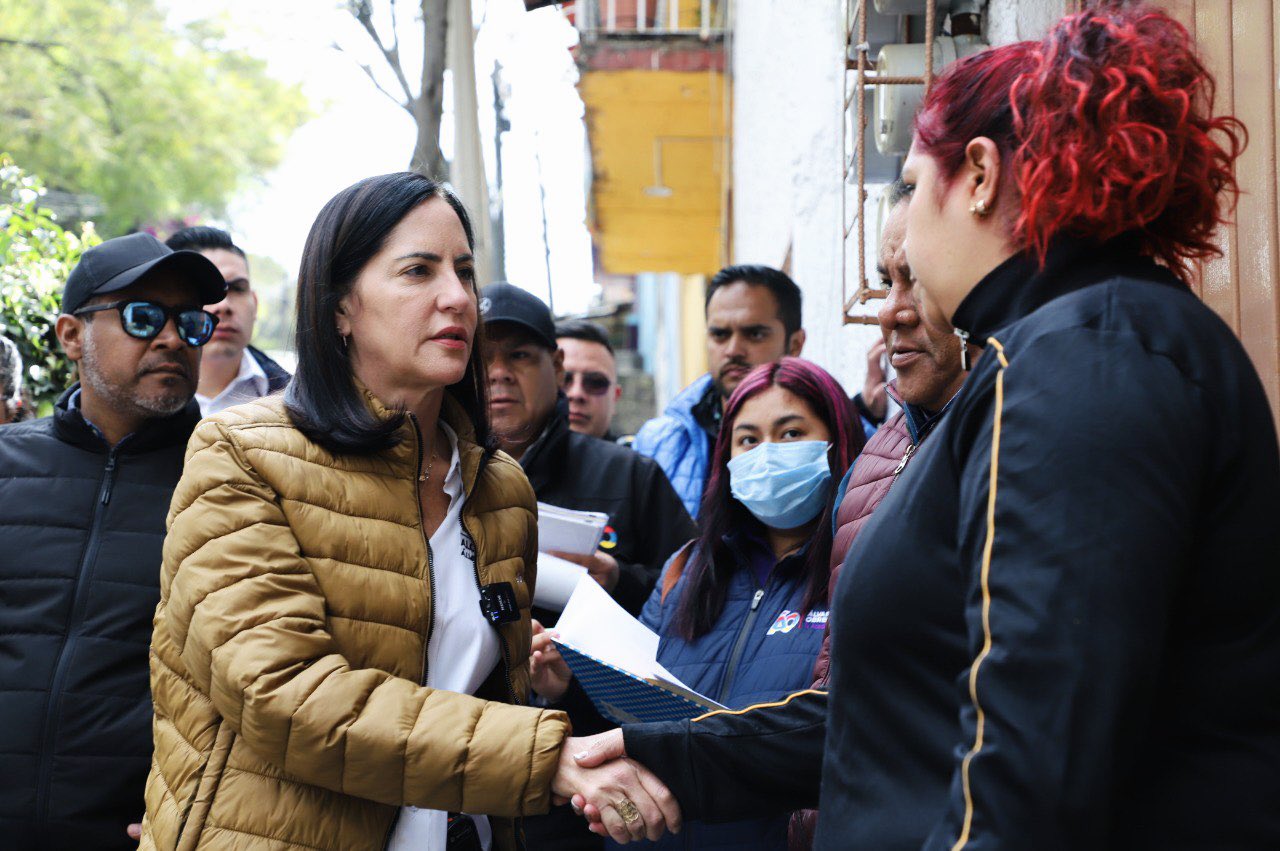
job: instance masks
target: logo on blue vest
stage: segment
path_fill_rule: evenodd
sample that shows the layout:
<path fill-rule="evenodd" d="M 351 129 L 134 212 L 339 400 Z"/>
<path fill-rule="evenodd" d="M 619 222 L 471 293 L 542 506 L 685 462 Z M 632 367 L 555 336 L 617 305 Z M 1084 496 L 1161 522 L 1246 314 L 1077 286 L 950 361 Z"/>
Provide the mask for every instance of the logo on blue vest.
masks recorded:
<path fill-rule="evenodd" d="M 783 610 L 777 617 L 768 630 L 767 635 L 773 635 L 776 633 L 788 633 L 797 627 L 800 623 L 801 617 L 798 612 L 792 612 L 788 610 Z"/>

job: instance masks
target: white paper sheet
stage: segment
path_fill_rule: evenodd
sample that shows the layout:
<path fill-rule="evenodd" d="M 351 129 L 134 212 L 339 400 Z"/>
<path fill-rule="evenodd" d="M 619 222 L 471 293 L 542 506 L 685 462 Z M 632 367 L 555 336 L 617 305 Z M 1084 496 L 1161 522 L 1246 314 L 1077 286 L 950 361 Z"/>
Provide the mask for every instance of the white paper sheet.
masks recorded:
<path fill-rule="evenodd" d="M 585 578 L 598 587 L 598 583 L 589 578 L 587 569 L 581 566 L 547 553 L 539 553 L 537 578 L 535 587 L 534 604 L 542 608 L 560 611 L 565 607 L 580 580 Z"/>
<path fill-rule="evenodd" d="M 588 579 L 577 584 L 554 629 L 561 639 L 587 654 L 645 679 L 659 679 L 692 691 L 656 661 L 659 642 L 659 636 L 628 613 L 595 581 Z"/>

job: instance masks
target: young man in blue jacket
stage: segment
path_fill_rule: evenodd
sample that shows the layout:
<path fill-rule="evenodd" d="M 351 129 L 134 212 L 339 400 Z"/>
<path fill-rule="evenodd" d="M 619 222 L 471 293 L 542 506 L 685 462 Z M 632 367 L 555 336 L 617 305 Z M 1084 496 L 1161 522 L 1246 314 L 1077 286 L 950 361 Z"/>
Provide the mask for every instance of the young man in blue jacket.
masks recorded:
<path fill-rule="evenodd" d="M 707 288 L 706 304 L 708 373 L 690 384 L 670 403 L 663 414 L 645 423 L 637 434 L 632 449 L 656 460 L 681 498 L 691 517 L 696 519 L 707 479 L 710 455 L 718 430 L 724 403 L 751 368 L 789 356 L 800 356 L 806 338 L 801 325 L 801 290 L 784 272 L 762 265 L 727 266 L 715 275 Z"/>

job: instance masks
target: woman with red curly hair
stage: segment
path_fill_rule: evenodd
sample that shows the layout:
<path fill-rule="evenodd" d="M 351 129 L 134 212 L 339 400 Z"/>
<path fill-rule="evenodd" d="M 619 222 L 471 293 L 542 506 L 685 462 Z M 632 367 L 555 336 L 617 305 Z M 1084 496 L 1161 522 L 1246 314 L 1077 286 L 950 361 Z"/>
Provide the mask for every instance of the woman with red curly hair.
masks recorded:
<path fill-rule="evenodd" d="M 1062 20 L 1043 41 L 996 48 L 957 63 L 939 78 L 923 105 L 902 179 L 912 187 L 905 250 L 929 312 L 984 349 L 949 413 L 893 487 L 852 548 L 834 594 L 831 696 L 821 693 L 793 694 L 786 704 L 670 725 L 624 726 L 622 738 L 596 741 L 583 763 L 623 752 L 653 769 L 675 794 L 688 821 L 811 804 L 823 753 L 817 847 L 825 849 L 991 849 L 1280 848 L 1280 457 L 1263 387 L 1238 340 L 1186 285 L 1191 264 L 1216 252 L 1212 234 L 1237 190 L 1231 171 L 1245 134 L 1237 121 L 1211 115 L 1213 84 L 1183 27 L 1148 6 L 1109 4 Z"/>
<path fill-rule="evenodd" d="M 836 594 L 833 692 L 850 698 L 831 715 L 826 746 L 847 755 L 824 766 L 823 804 L 854 816 L 848 825 L 819 824 L 819 845 L 876 848 L 1278 848 L 1280 837 L 1280 453 L 1264 390 L 1240 342 L 1187 286 L 1193 263 L 1217 252 L 1213 233 L 1238 192 L 1231 167 L 1243 144 L 1243 126 L 1212 113 L 1213 83 L 1182 26 L 1148 6 L 1114 4 L 1066 18 L 1040 43 L 1015 45 L 971 57 L 940 78 L 922 107 L 902 179 L 912 189 L 904 250 L 931 313 L 984 350 L 949 415 L 891 492 L 855 546 Z"/>

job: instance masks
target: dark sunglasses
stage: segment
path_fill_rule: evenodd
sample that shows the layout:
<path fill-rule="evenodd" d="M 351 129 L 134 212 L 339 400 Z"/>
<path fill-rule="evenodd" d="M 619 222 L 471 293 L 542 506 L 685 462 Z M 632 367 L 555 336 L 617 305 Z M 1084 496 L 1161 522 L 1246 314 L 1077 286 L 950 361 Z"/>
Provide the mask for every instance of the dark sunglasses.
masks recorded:
<path fill-rule="evenodd" d="M 580 374 L 583 387 L 586 392 L 593 396 L 600 396 L 606 394 L 612 385 L 611 379 L 602 373 L 594 372 L 585 372 Z M 566 391 L 573 385 L 575 377 L 579 374 L 571 371 L 567 371 L 564 378 L 563 387 Z"/>
<path fill-rule="evenodd" d="M 180 309 L 146 301 L 122 301 L 83 308 L 74 312 L 75 315 L 119 309 L 123 329 L 127 334 L 138 339 L 151 340 L 159 335 L 169 320 L 173 318 L 179 337 L 190 347 L 201 347 L 209 341 L 218 323 L 217 317 L 203 309 Z"/>

